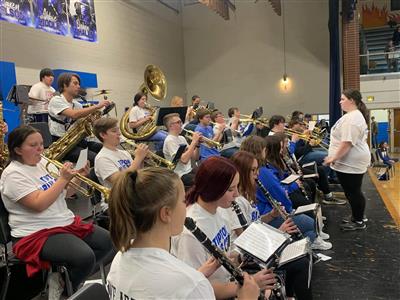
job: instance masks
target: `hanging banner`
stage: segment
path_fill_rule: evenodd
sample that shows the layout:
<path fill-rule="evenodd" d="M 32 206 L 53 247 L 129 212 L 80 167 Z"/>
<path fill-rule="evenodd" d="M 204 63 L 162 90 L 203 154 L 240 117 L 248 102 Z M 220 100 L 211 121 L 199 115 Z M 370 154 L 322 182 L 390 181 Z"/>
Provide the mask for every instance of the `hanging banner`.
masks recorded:
<path fill-rule="evenodd" d="M 66 2 L 63 0 L 34 0 L 35 6 L 34 4 L 35 27 L 46 32 L 52 33 L 60 35 L 68 35 L 68 23 L 66 9 Z"/>
<path fill-rule="evenodd" d="M 97 33 L 95 13 L 93 0 L 69 0 L 69 12 L 70 32 L 73 37 L 74 38 L 88 41 L 93 42 L 97 42 Z"/>
<path fill-rule="evenodd" d="M 33 21 L 32 19 L 30 1 L 28 0 L 0 0 L 0 19 L 12 23 L 27 26 L 33 27 Z"/>

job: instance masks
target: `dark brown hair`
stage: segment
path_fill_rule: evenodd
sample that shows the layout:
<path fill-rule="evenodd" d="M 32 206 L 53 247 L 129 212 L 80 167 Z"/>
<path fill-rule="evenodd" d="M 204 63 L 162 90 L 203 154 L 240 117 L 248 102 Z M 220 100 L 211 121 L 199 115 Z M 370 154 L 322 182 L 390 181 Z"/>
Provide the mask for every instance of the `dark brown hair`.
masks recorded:
<path fill-rule="evenodd" d="M 157 221 L 159 211 L 162 207 L 166 206 L 174 208 L 177 203 L 180 179 L 178 175 L 172 171 L 165 168 L 158 168 L 155 167 L 142 169 L 136 172 L 124 172 L 117 180 L 112 189 L 109 201 L 110 234 L 114 244 L 118 250 L 125 251 L 129 249 L 131 244 L 131 240 L 136 238 L 139 232 L 144 233 L 149 231 Z"/>
<path fill-rule="evenodd" d="M 281 155 L 280 151 L 282 147 L 281 144 L 281 138 L 278 136 L 272 135 L 274 136 L 269 136 L 265 138 L 266 144 L 266 161 L 271 165 L 275 167 L 281 174 L 285 170 L 285 166 L 283 161 Z"/>
<path fill-rule="evenodd" d="M 78 74 L 74 73 L 63 73 L 61 74 L 60 74 L 57 81 L 58 87 L 58 91 L 61 93 L 63 93 L 65 88 L 69 86 L 71 82 L 73 77 L 77 78 L 77 79 L 80 85 L 80 78 Z"/>
<path fill-rule="evenodd" d="M 9 160 L 12 161 L 16 160 L 21 162 L 21 157 L 20 155 L 16 153 L 15 149 L 21 146 L 27 138 L 29 136 L 32 134 L 36 133 L 40 133 L 38 130 L 30 126 L 24 125 L 21 126 L 16 128 L 12 131 L 11 132 L 8 137 L 8 142 L 7 144 L 9 152 Z"/>
<path fill-rule="evenodd" d="M 240 178 L 239 185 L 239 191 L 241 195 L 251 202 L 254 202 L 256 199 L 256 186 L 255 181 L 253 177 L 252 165 L 256 157 L 252 153 L 244 151 L 237 151 L 231 158 L 237 169 L 239 173 Z"/>
<path fill-rule="evenodd" d="M 213 156 L 202 162 L 195 176 L 195 183 L 188 192 L 186 196 L 186 204 L 189 205 L 197 202 L 199 195 L 204 202 L 214 202 L 221 198 L 229 188 L 237 172 L 235 165 L 228 159 L 223 157 Z"/>
<path fill-rule="evenodd" d="M 207 115 L 210 115 L 211 113 L 208 109 L 202 108 L 200 108 L 196 113 L 196 115 L 198 119 L 199 120 L 203 118 Z"/>
<path fill-rule="evenodd" d="M 350 99 L 354 101 L 357 107 L 357 108 L 362 114 L 367 124 L 369 123 L 369 111 L 366 106 L 364 102 L 362 101 L 362 97 L 361 93 L 357 90 L 353 89 L 347 89 L 343 91 L 342 94 L 346 96 L 346 98 Z"/>

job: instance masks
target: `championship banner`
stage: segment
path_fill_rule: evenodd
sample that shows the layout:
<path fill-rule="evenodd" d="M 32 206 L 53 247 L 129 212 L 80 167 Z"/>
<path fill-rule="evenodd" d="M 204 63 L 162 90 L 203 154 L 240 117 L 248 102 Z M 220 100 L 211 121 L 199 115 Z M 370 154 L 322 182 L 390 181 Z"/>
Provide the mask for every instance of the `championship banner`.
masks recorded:
<path fill-rule="evenodd" d="M 52 33 L 60 35 L 68 35 L 68 23 L 66 9 L 66 2 L 63 0 L 36 0 L 33 2 L 37 5 L 34 5 L 35 27 L 46 32 Z"/>
<path fill-rule="evenodd" d="M 94 6 L 94 0 L 69 0 L 69 14 L 70 32 L 73 38 L 84 40 L 92 42 L 97 42 L 97 33 L 95 13 Z"/>
<path fill-rule="evenodd" d="M 11 23 L 27 26 L 33 27 L 33 23 L 32 19 L 30 1 L 28 0 L 0 0 L 0 20 L 4 20 Z"/>

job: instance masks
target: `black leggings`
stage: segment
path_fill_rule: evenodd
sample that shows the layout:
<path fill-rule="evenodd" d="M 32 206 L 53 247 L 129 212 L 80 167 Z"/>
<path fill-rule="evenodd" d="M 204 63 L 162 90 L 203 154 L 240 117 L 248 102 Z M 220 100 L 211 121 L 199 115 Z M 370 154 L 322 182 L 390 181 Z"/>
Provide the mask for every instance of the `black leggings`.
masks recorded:
<path fill-rule="evenodd" d="M 337 176 L 344 191 L 346 198 L 348 199 L 351 206 L 353 219 L 356 221 L 362 221 L 365 210 L 366 200 L 361 190 L 362 181 L 364 174 L 354 174 L 344 173 L 336 171 Z"/>
<path fill-rule="evenodd" d="M 113 246 L 108 231 L 98 226 L 94 225 L 94 232 L 90 234 L 83 239 L 81 239 L 71 234 L 57 234 L 49 237 L 43 247 L 41 253 L 41 258 L 54 264 L 61 264 L 67 267 L 72 283 L 74 290 L 78 288 L 79 284 L 83 282 L 93 271 L 97 263 L 101 262 L 112 250 Z"/>

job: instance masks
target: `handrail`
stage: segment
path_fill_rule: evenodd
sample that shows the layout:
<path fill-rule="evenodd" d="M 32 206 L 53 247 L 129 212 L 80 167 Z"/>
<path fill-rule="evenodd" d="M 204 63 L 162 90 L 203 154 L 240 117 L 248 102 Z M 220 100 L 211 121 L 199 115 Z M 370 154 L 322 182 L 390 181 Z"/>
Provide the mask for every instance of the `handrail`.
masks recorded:
<path fill-rule="evenodd" d="M 375 56 L 379 55 L 394 54 L 399 53 L 400 55 L 400 50 L 395 50 L 397 51 L 384 52 L 368 54 L 361 54 L 358 56 Z"/>

